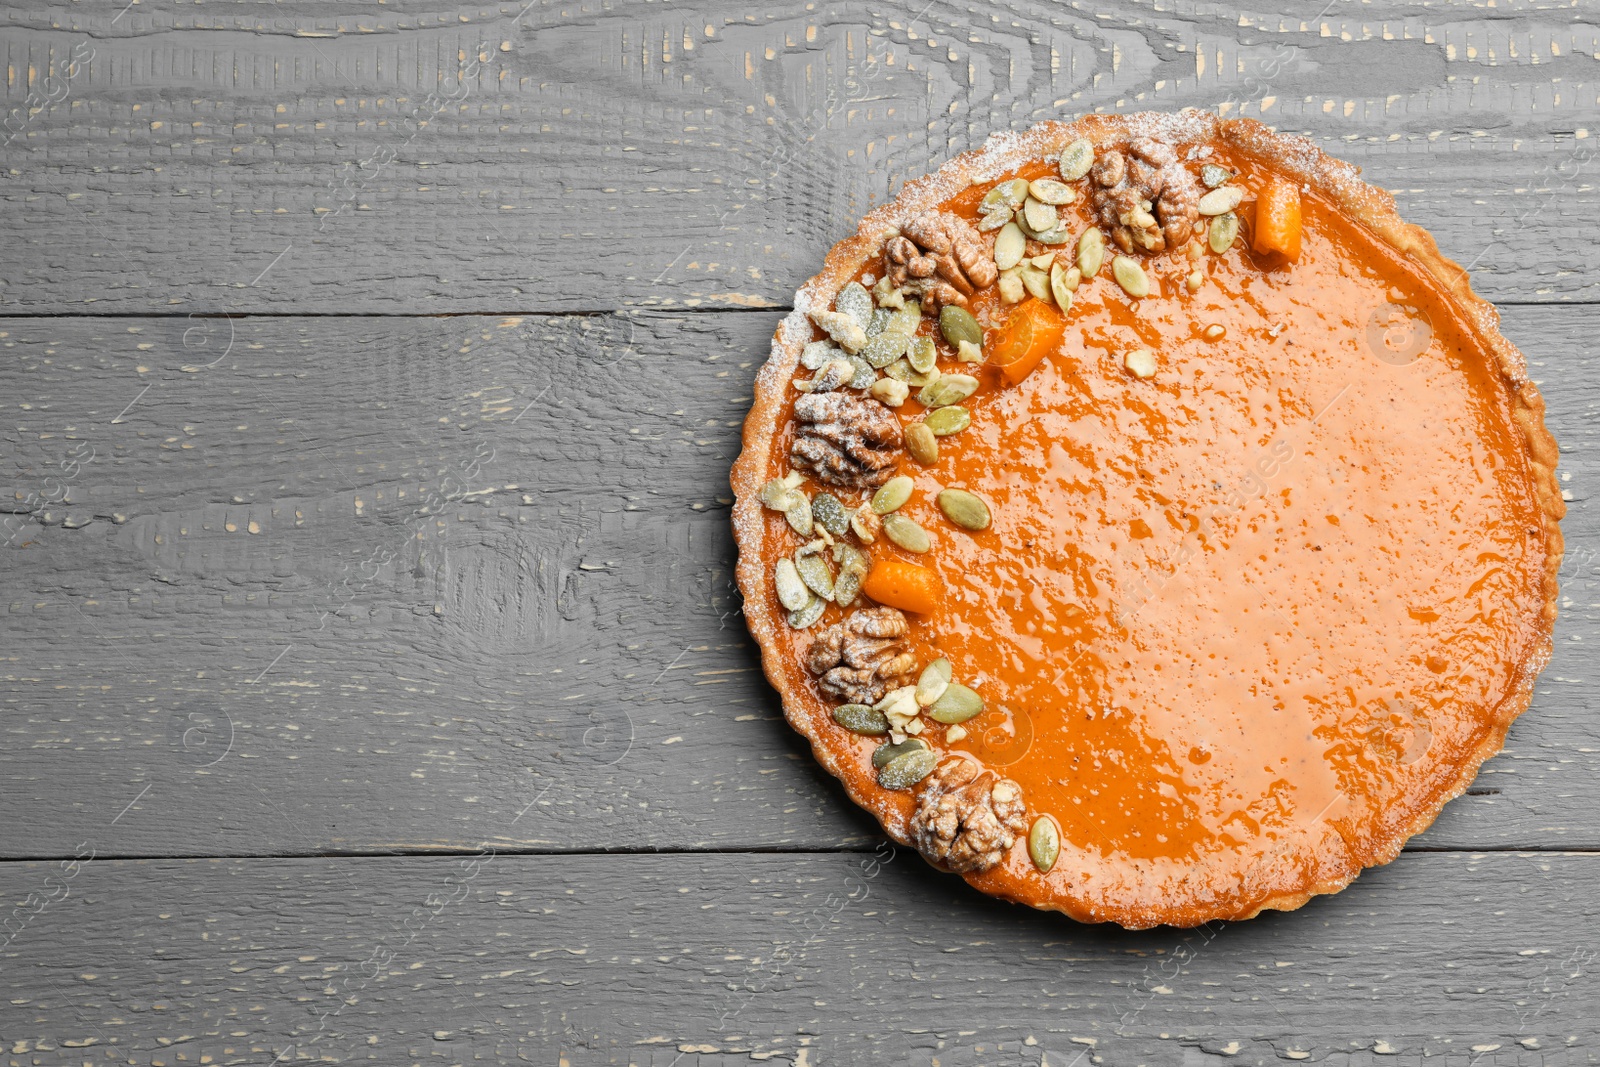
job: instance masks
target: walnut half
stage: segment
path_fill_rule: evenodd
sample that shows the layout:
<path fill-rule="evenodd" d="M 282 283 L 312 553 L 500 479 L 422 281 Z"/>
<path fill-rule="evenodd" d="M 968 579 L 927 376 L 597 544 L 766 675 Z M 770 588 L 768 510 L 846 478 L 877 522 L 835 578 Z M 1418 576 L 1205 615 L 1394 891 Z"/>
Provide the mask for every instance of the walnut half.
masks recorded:
<path fill-rule="evenodd" d="M 1092 168 L 1092 204 L 1101 225 L 1122 252 L 1147 251 L 1152 253 L 1183 246 L 1192 236 L 1192 225 L 1198 218 L 1198 203 L 1202 193 L 1198 181 L 1181 162 L 1173 146 L 1146 137 L 1129 143 L 1125 150 L 1105 149 Z"/>
<path fill-rule="evenodd" d="M 968 307 L 968 297 L 998 280 L 998 269 L 992 258 L 992 244 L 973 227 L 955 215 L 933 211 L 909 219 L 900 226 L 900 234 L 889 239 L 885 246 L 886 273 L 892 285 L 905 293 L 919 296 L 925 313 L 933 314 L 946 304 Z"/>
<path fill-rule="evenodd" d="M 973 759 L 959 757 L 943 761 L 924 783 L 910 827 L 912 842 L 931 862 L 956 873 L 986 870 L 998 864 L 1027 826 L 1021 788 L 1015 781 L 995 775 Z"/>
<path fill-rule="evenodd" d="M 810 472 L 829 485 L 862 488 L 878 487 L 892 476 L 904 439 L 898 418 L 878 400 L 841 392 L 813 392 L 799 397 L 793 406 L 796 434 L 790 446 L 790 463 L 798 470 Z"/>
<path fill-rule="evenodd" d="M 807 650 L 806 661 L 811 672 L 820 676 L 819 687 L 823 694 L 844 703 L 875 704 L 890 690 L 902 684 L 915 664 L 914 656 L 904 648 L 904 638 L 910 627 L 900 610 L 888 607 L 859 608 L 841 622 L 822 631 Z"/>

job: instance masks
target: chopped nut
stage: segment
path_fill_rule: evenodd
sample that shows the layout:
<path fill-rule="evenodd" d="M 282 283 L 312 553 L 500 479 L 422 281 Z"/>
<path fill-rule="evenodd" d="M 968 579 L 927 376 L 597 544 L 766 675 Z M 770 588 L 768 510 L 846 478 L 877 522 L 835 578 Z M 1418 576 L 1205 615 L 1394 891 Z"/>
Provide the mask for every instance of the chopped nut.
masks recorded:
<path fill-rule="evenodd" d="M 1209 341 L 1215 341 L 1220 340 L 1226 335 L 1226 330 L 1223 325 L 1214 323 L 1205 326 L 1202 332 L 1202 336 Z"/>
<path fill-rule="evenodd" d="M 810 313 L 812 321 L 847 352 L 854 353 L 866 344 L 867 337 L 864 329 L 854 317 L 844 312 L 824 310 L 815 310 Z"/>
<path fill-rule="evenodd" d="M 911 842 L 934 864 L 955 872 L 982 871 L 997 865 L 1027 827 L 1020 787 L 1012 780 L 1000 778 L 970 758 L 958 757 L 941 762 L 923 786 L 910 825 Z"/>
<path fill-rule="evenodd" d="M 1171 145 L 1143 137 L 1130 143 L 1125 150 L 1111 149 L 1103 151 L 1092 170 L 1093 189 L 1092 202 L 1101 226 L 1106 229 L 1114 243 L 1124 251 L 1161 251 L 1184 240 L 1198 214 L 1197 206 L 1201 196 L 1199 183 L 1178 158 Z"/>
<path fill-rule="evenodd" d="M 818 479 L 828 484 L 861 488 L 878 486 L 892 476 L 894 463 L 903 442 L 899 420 L 878 401 L 845 393 L 832 393 L 803 395 L 795 401 L 794 412 L 797 432 L 790 451 L 790 462 L 795 468 L 812 472 Z"/>
<path fill-rule="evenodd" d="M 850 383 L 856 372 L 855 365 L 845 360 L 831 360 L 818 370 L 812 380 L 795 382 L 795 388 L 802 392 L 817 394 L 832 392 Z"/>
<path fill-rule="evenodd" d="M 909 387 L 906 383 L 890 378 L 884 378 L 874 383 L 869 390 L 870 395 L 886 406 L 892 408 L 898 408 L 905 403 L 909 395 Z"/>
<path fill-rule="evenodd" d="M 1126 369 L 1140 379 L 1148 379 L 1156 373 L 1157 363 L 1155 356 L 1149 349 L 1140 348 L 1128 352 L 1124 358 L 1124 365 Z"/>
<path fill-rule="evenodd" d="M 888 691 L 899 686 L 914 666 L 914 656 L 904 649 L 904 639 L 909 627 L 902 613 L 892 607 L 875 607 L 855 609 L 846 619 L 823 630 L 807 650 L 806 663 L 811 672 L 820 676 L 819 688 L 824 695 L 844 703 L 873 705 L 878 703 Z"/>
<path fill-rule="evenodd" d="M 970 341 L 963 339 L 957 345 L 957 359 L 964 363 L 984 363 L 985 357 L 980 347 Z"/>
<path fill-rule="evenodd" d="M 1187 276 L 1185 283 L 1187 289 L 1191 292 L 1195 292 L 1199 290 L 1203 284 L 1204 280 L 1204 273 L 1201 269 L 1197 268 Z"/>
<path fill-rule="evenodd" d="M 947 727 L 945 734 L 945 739 L 946 743 L 954 743 L 963 739 L 967 736 L 967 730 L 962 726 L 957 724 Z"/>

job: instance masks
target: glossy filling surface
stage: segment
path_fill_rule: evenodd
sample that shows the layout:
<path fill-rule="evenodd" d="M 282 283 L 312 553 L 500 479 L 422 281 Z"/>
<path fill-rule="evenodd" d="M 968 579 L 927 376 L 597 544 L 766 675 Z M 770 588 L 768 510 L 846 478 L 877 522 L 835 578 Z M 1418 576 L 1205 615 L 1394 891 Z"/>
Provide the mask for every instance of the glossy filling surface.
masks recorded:
<path fill-rule="evenodd" d="M 1047 875 L 1035 870 L 1022 846 L 975 881 L 991 890 L 1046 880 L 1057 897 L 1080 895 L 1107 865 L 1125 864 L 1128 891 L 1156 896 L 1189 879 L 1237 882 L 1243 859 L 1266 863 L 1287 843 L 1336 839 L 1356 862 L 1373 862 L 1362 844 L 1406 824 L 1432 795 L 1421 781 L 1447 783 L 1493 722 L 1535 640 L 1545 548 L 1524 449 L 1499 372 L 1432 280 L 1310 190 L 1303 191 L 1304 249 L 1297 264 L 1251 252 L 1246 231 L 1225 254 L 1203 253 L 1204 284 L 1194 293 L 1182 284 L 1193 265 L 1179 252 L 1140 257 L 1156 291 L 1134 301 L 1111 279 L 1110 262 L 1076 291 L 1061 347 L 1018 384 L 958 363 L 941 341 L 941 369 L 979 375 L 970 428 L 944 439 L 935 465 L 900 462 L 917 487 L 904 512 L 935 535 L 929 554 L 907 554 L 881 539 L 871 549 L 937 570 L 944 588 L 937 610 L 913 617 L 910 643 L 920 665 L 944 655 L 987 706 L 952 743 L 938 727 L 922 735 L 936 750 L 969 752 L 1022 785 L 1031 818 L 1048 813 L 1061 827 L 1061 859 Z M 994 522 L 980 534 L 955 528 L 933 503 L 944 487 L 966 488 L 988 501 Z M 985 327 L 999 327 L 1010 312 L 990 288 L 972 302 Z M 1248 190 L 1269 176 L 1258 162 L 1217 157 Z M 863 763 L 873 744 L 835 729 L 825 743 Z M 1156 355 L 1156 374 L 1143 380 L 1124 368 L 1125 353 L 1142 347 Z M 945 205 L 971 220 L 986 183 Z M 787 438 L 774 449 L 773 477 L 786 472 Z M 924 414 L 913 399 L 897 412 L 906 425 Z M 795 631 L 788 638 L 797 662 L 810 638 Z M 1061 211 L 1089 224 L 1082 201 Z"/>

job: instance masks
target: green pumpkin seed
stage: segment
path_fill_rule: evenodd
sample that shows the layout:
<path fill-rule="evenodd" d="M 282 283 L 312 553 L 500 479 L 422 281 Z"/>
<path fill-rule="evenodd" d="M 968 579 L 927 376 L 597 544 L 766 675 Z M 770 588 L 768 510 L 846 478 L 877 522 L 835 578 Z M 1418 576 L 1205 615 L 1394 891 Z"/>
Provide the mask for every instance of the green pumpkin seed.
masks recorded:
<path fill-rule="evenodd" d="M 818 370 L 831 360 L 844 357 L 843 350 L 829 341 L 811 341 L 804 346 L 800 359 L 800 363 L 809 370 Z"/>
<path fill-rule="evenodd" d="M 1233 176 L 1232 172 L 1221 166 L 1211 163 L 1206 163 L 1201 166 L 1200 175 L 1202 183 L 1209 189 L 1214 189 L 1227 183 Z"/>
<path fill-rule="evenodd" d="M 1237 236 L 1239 229 L 1239 219 L 1232 211 L 1224 214 L 1213 217 L 1208 227 L 1208 245 L 1214 253 L 1221 254 L 1227 251 Z"/>
<path fill-rule="evenodd" d="M 1024 206 L 1024 218 L 1029 228 L 1037 233 L 1055 230 L 1059 220 L 1056 207 L 1029 197 Z"/>
<path fill-rule="evenodd" d="M 952 668 L 948 659 L 941 657 L 928 664 L 920 674 L 915 693 L 915 699 L 919 706 L 926 707 L 933 704 L 943 693 L 952 680 Z"/>
<path fill-rule="evenodd" d="M 835 299 L 835 309 L 850 316 L 864 330 L 869 326 L 874 308 L 872 298 L 865 288 L 857 282 L 851 282 L 843 288 Z"/>
<path fill-rule="evenodd" d="M 895 330 L 887 330 L 870 339 L 858 355 L 872 367 L 880 369 L 886 367 L 904 354 L 909 340 L 908 334 Z"/>
<path fill-rule="evenodd" d="M 790 612 L 787 618 L 788 625 L 796 629 L 807 629 L 821 617 L 826 607 L 827 602 L 821 598 L 813 597 L 809 603 L 803 608 Z"/>
<path fill-rule="evenodd" d="M 909 500 L 914 488 L 914 480 L 908 476 L 900 475 L 891 478 L 876 491 L 871 502 L 872 510 L 881 516 L 895 511 Z"/>
<path fill-rule="evenodd" d="M 793 502 L 785 511 L 785 517 L 792 529 L 802 537 L 811 538 L 813 531 L 813 516 L 810 503 L 803 495 L 797 493 Z"/>
<path fill-rule="evenodd" d="M 1003 208 L 1014 209 L 1021 207 L 1028 193 L 1029 183 L 1023 179 L 1012 179 L 998 184 L 987 193 L 980 205 L 980 210 L 985 212 Z"/>
<path fill-rule="evenodd" d="M 952 373 L 941 375 L 939 379 L 920 390 L 917 396 L 917 401 L 927 408 L 941 408 L 960 403 L 974 394 L 980 385 L 979 379 L 969 375 Z"/>
<path fill-rule="evenodd" d="M 1013 221 L 1002 228 L 997 235 L 994 248 L 994 259 L 998 269 L 1005 270 L 1015 266 L 1020 262 L 1026 250 L 1026 238 L 1021 228 Z"/>
<path fill-rule="evenodd" d="M 916 738 L 909 738 L 897 744 L 885 744 L 878 747 L 872 755 L 872 766 L 880 770 L 895 759 L 908 754 L 916 752 L 928 751 L 930 747 L 923 741 Z"/>
<path fill-rule="evenodd" d="M 1244 189 L 1234 186 L 1225 186 L 1215 189 L 1201 197 L 1197 206 L 1199 213 L 1204 216 L 1217 216 L 1233 211 L 1243 199 Z"/>
<path fill-rule="evenodd" d="M 1097 227 L 1090 227 L 1079 238 L 1077 253 L 1077 261 L 1082 277 L 1087 278 L 1094 277 L 1102 265 L 1105 252 L 1105 237 Z"/>
<path fill-rule="evenodd" d="M 1049 280 L 1049 275 L 1043 270 L 1031 264 L 1024 264 L 1020 269 L 1021 280 L 1027 292 L 1035 298 L 1047 303 L 1052 302 L 1052 296 Z"/>
<path fill-rule="evenodd" d="M 981 346 L 984 332 L 975 317 L 968 310 L 952 304 L 942 308 L 939 318 L 940 330 L 946 341 L 953 347 L 957 346 L 962 339 Z"/>
<path fill-rule="evenodd" d="M 1007 207 L 982 213 L 976 225 L 977 231 L 985 233 L 1000 229 L 1014 220 L 1014 212 Z"/>
<path fill-rule="evenodd" d="M 967 428 L 972 420 L 970 414 L 964 407 L 951 406 L 933 410 L 924 420 L 924 424 L 937 437 L 950 436 Z"/>
<path fill-rule="evenodd" d="M 919 554 L 928 552 L 932 546 L 931 538 L 927 531 L 916 522 L 897 512 L 893 512 L 884 516 L 883 525 L 885 534 L 892 543 L 907 551 Z"/>
<path fill-rule="evenodd" d="M 907 449 L 915 461 L 927 468 L 937 463 L 939 453 L 937 439 L 925 423 L 917 422 L 907 427 L 904 434 Z"/>
<path fill-rule="evenodd" d="M 1028 836 L 1028 849 L 1030 857 L 1038 870 L 1042 873 L 1048 873 L 1053 867 L 1058 857 L 1060 843 L 1059 830 L 1053 818 L 1049 816 L 1040 816 L 1031 826 Z"/>
<path fill-rule="evenodd" d="M 1113 276 L 1121 288 L 1131 297 L 1138 299 L 1149 296 L 1151 289 L 1149 280 L 1141 265 L 1131 257 L 1119 255 L 1113 258 L 1112 266 Z"/>
<path fill-rule="evenodd" d="M 867 389 L 877 378 L 877 371 L 859 355 L 846 353 L 843 358 L 855 368 L 855 373 L 849 383 L 849 387 L 853 389 Z"/>
<path fill-rule="evenodd" d="M 980 531 L 988 528 L 991 521 L 990 510 L 984 501 L 976 495 L 963 489 L 951 488 L 941 491 L 936 498 L 937 506 L 951 522 L 970 531 Z"/>
<path fill-rule="evenodd" d="M 797 611 L 807 606 L 812 598 L 812 594 L 803 581 L 794 562 L 787 558 L 781 558 L 776 563 L 774 573 L 774 581 L 779 601 L 786 610 Z"/>
<path fill-rule="evenodd" d="M 863 736 L 883 736 L 889 732 L 889 724 L 885 714 L 869 706 L 856 704 L 845 704 L 833 708 L 831 714 L 837 724 L 853 733 Z"/>
<path fill-rule="evenodd" d="M 879 784 L 886 789 L 897 790 L 907 789 L 924 779 L 935 769 L 938 757 L 931 751 L 926 750 L 904 754 L 891 761 L 879 771 L 878 778 Z"/>
<path fill-rule="evenodd" d="M 806 586 L 814 593 L 825 600 L 832 600 L 834 596 L 834 578 L 825 560 L 819 553 L 798 555 L 795 564 L 798 574 Z"/>
<path fill-rule="evenodd" d="M 1076 181 L 1085 176 L 1095 161 L 1093 146 L 1085 139 L 1078 139 L 1068 145 L 1059 158 L 1059 169 L 1062 178 L 1067 181 Z"/>
<path fill-rule="evenodd" d="M 926 373 L 935 367 L 937 360 L 937 349 L 933 338 L 928 336 L 921 336 L 913 339 L 908 350 L 907 359 L 913 369 L 920 373 Z"/>
<path fill-rule="evenodd" d="M 1049 279 L 1049 285 L 1051 294 L 1058 307 L 1064 312 L 1070 310 L 1074 293 L 1069 286 L 1069 271 L 1057 263 L 1050 268 Z M 1071 268 L 1074 272 L 1078 268 Z"/>
<path fill-rule="evenodd" d="M 848 532 L 849 514 L 843 503 L 830 493 L 820 491 L 813 499 L 811 503 L 814 522 L 820 525 L 834 536 L 842 536 Z"/>
<path fill-rule="evenodd" d="M 869 341 L 884 332 L 893 320 L 894 313 L 889 309 L 882 307 L 878 307 L 873 310 L 872 315 L 866 330 Z"/>
<path fill-rule="evenodd" d="M 920 326 L 922 318 L 920 304 L 913 302 L 906 305 L 893 313 L 887 329 L 903 333 L 909 338 L 914 336 Z"/>
<path fill-rule="evenodd" d="M 1071 237 L 1070 231 L 1064 227 L 1059 225 L 1054 229 L 1041 232 L 1036 235 L 1036 239 L 1042 244 L 1052 246 L 1067 244 Z"/>
<path fill-rule="evenodd" d="M 1063 205 L 1073 203 L 1077 198 L 1076 189 L 1064 183 L 1050 178 L 1040 178 L 1029 183 L 1029 194 L 1039 202 L 1049 205 Z"/>
<path fill-rule="evenodd" d="M 946 724 L 962 723 L 981 713 L 984 707 L 981 697 L 973 690 L 961 684 L 952 682 L 948 684 L 939 697 L 928 710 L 929 716 L 939 722 Z"/>

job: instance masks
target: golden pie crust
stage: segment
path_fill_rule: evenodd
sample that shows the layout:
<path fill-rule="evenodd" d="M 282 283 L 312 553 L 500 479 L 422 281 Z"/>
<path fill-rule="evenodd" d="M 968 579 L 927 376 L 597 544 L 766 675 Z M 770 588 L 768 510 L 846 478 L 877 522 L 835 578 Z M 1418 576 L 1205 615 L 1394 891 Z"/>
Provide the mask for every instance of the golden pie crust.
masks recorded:
<path fill-rule="evenodd" d="M 898 843 L 913 844 L 912 817 L 934 782 L 953 790 L 979 770 L 1018 784 L 989 798 L 1013 842 L 983 859 L 938 857 L 987 894 L 1094 922 L 1187 926 L 1295 908 L 1396 857 L 1499 749 L 1549 656 L 1562 548 L 1556 450 L 1522 354 L 1499 333 L 1497 315 L 1423 229 L 1400 220 L 1392 198 L 1310 143 L 1253 122 L 1188 112 L 1084 117 L 993 137 L 866 216 L 799 291 L 760 373 L 731 479 L 745 616 L 790 724 L 810 740 L 817 759 Z M 925 470 L 902 453 L 898 470 L 917 479 L 916 518 L 936 536 L 932 553 L 910 557 L 879 539 L 872 552 L 917 561 L 944 574 L 946 600 L 933 615 L 907 614 L 917 669 L 939 654 L 986 699 L 965 740 L 945 744 L 938 723 L 921 735 L 940 759 L 938 772 L 908 789 L 884 789 L 869 760 L 877 743 L 840 727 L 805 660 L 809 642 L 844 615 L 835 605 L 808 631 L 793 630 L 774 592 L 773 567 L 802 541 L 758 494 L 787 470 L 801 349 L 824 335 L 811 320 L 850 282 L 884 274 L 884 245 L 913 217 L 958 205 L 1015 174 L 1056 176 L 1054 160 L 1079 138 L 1103 151 L 1146 138 L 1176 147 L 1192 173 L 1202 157 L 1228 161 L 1252 190 L 1273 176 L 1297 183 L 1306 201 L 1306 256 L 1290 265 L 1235 248 L 1197 293 L 1178 285 L 1181 251 L 1136 255 L 1157 279 L 1158 295 L 1130 302 L 1103 267 L 1068 313 L 1062 349 L 1015 387 L 990 382 L 970 402 L 972 427 L 942 441 L 941 462 Z M 1357 343 L 1369 294 L 1423 313 L 1434 345 L 1414 367 L 1362 362 Z M 996 508 L 994 527 L 976 535 L 940 523 L 933 492 L 955 484 L 975 489 Z M 1041 874 L 1018 827 L 1048 815 L 1060 830 L 1059 859 Z M 1118 349 L 1142 343 L 1155 349 L 1159 368 L 1148 381 L 1126 372 Z M 1209 538 L 1192 534 L 1212 488 L 1230 503 L 1211 506 Z M 1220 344 L 1193 334 L 1211 319 L 1233 323 Z M 1184 556 L 1147 547 L 1169 531 Z M 909 426 L 922 410 L 908 402 L 895 415 Z M 940 352 L 945 371 L 970 371 Z"/>

